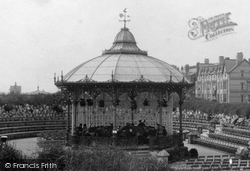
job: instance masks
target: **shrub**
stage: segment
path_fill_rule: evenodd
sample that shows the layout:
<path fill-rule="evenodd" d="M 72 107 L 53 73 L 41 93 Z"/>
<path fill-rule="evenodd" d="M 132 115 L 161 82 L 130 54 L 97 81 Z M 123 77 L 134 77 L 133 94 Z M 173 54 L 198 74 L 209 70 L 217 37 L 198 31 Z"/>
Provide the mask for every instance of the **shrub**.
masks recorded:
<path fill-rule="evenodd" d="M 0 144 L 0 170 L 3 169 L 5 163 L 15 163 L 13 162 L 20 163 L 24 163 L 24 161 L 26 157 L 27 156 L 23 155 L 21 151 L 17 150 L 12 146 L 11 145 L 7 145 L 1 146 Z"/>
<path fill-rule="evenodd" d="M 64 151 L 62 147 L 60 147 L 52 146 L 51 148 L 43 150 L 44 151 L 38 152 L 37 162 L 38 161 L 40 163 L 53 163 L 57 165 L 57 169 L 59 170 L 63 170 L 65 167 L 65 160 Z"/>
<path fill-rule="evenodd" d="M 168 152 L 170 155 L 168 160 L 171 162 L 173 162 L 186 158 L 190 157 L 189 156 L 188 148 L 186 147 L 178 147 L 174 148 L 170 150 L 168 150 Z"/>
<path fill-rule="evenodd" d="M 193 148 L 188 152 L 190 153 L 190 157 L 193 158 L 197 158 L 198 157 L 198 153 L 197 149 Z"/>
<path fill-rule="evenodd" d="M 105 171 L 146 171 L 144 170 L 153 171 L 174 171 L 166 163 L 157 161 L 157 158 L 139 158 L 135 156 L 131 155 L 124 151 L 116 148 L 112 146 L 97 146 L 93 147 L 79 146 L 78 150 L 66 149 L 61 147 L 53 146 L 51 148 L 38 152 L 38 159 L 31 161 L 25 156 L 20 152 L 11 146 L 7 146 L 3 148 L 0 147 L 0 162 L 1 166 L 4 166 L 4 163 L 11 163 L 15 162 L 22 163 L 34 162 L 45 163 L 53 163 L 57 165 L 57 169 L 53 168 L 45 170 L 52 171 L 56 171 L 57 170 L 64 171 L 68 170 L 73 171 L 94 171 L 98 170 Z"/>
<path fill-rule="evenodd" d="M 64 164 L 60 164 L 61 168 L 59 170 L 83 171 L 93 171 L 97 170 L 108 171 L 142 171 L 146 170 L 153 171 L 171 171 L 174 169 L 169 168 L 169 166 L 164 163 L 159 163 L 156 159 L 152 158 L 143 159 L 129 155 L 127 152 L 117 149 L 111 146 L 99 146 L 93 147 L 79 146 L 78 150 L 52 149 L 52 148 L 48 151 L 44 151 L 40 153 L 39 157 L 47 160 L 42 162 L 48 162 L 53 163 L 61 161 Z"/>

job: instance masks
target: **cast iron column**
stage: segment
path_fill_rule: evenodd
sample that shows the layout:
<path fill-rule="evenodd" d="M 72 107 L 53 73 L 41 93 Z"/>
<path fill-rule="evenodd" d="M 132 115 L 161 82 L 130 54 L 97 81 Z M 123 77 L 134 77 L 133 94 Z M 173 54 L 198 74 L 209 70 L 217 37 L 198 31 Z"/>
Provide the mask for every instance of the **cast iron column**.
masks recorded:
<path fill-rule="evenodd" d="M 160 120 L 158 120 L 160 127 L 159 131 L 159 135 L 162 136 L 163 135 L 162 122 L 162 105 L 163 101 L 162 92 L 160 92 L 159 95 L 159 118 L 158 119 Z"/>
<path fill-rule="evenodd" d="M 71 134 L 72 136 L 74 132 L 75 122 L 75 111 L 74 107 L 75 109 L 74 100 L 72 103 L 72 107 L 71 120 Z"/>
<path fill-rule="evenodd" d="M 131 115 L 132 125 L 134 122 L 134 108 L 133 107 L 131 108 L 132 114 L 131 112 L 132 117 Z M 135 97 L 134 96 L 134 90 L 132 90 L 131 95 L 131 99 L 133 102 Z"/>
<path fill-rule="evenodd" d="M 70 129 L 70 110 L 71 100 L 70 97 L 67 101 L 67 109 L 68 107 L 67 112 L 67 126 L 66 141 L 66 145 L 69 145 L 69 141 Z"/>
<path fill-rule="evenodd" d="M 181 95 L 180 98 L 179 105 L 180 119 L 180 126 L 179 130 L 180 138 L 180 144 L 178 145 L 183 146 L 184 146 L 183 139 L 182 130 L 183 132 L 182 127 L 182 110 L 183 100 Z"/>
<path fill-rule="evenodd" d="M 76 100 L 74 100 L 72 110 L 72 135 L 76 135 L 76 122 L 77 108 L 78 101 Z"/>
<path fill-rule="evenodd" d="M 114 109 L 113 123 L 113 129 L 116 129 L 116 125 L 117 127 L 116 122 L 116 111 L 117 113 L 116 109 L 117 110 L 116 106 L 117 106 L 119 102 L 118 101 L 117 94 L 117 90 L 115 87 L 114 94 L 114 99 L 113 97 L 114 101 L 113 103 Z"/>
<path fill-rule="evenodd" d="M 104 105 L 102 108 L 102 125 L 105 126 L 106 124 L 105 119 L 105 103 Z M 105 94 L 103 91 L 103 98 L 104 104 L 105 102 Z"/>

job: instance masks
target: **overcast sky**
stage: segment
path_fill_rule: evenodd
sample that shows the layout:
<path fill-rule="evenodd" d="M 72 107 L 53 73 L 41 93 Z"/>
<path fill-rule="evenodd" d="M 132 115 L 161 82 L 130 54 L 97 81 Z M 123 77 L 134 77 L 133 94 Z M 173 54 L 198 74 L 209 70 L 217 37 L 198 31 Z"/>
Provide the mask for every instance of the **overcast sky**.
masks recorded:
<path fill-rule="evenodd" d="M 170 64 L 179 66 L 184 66 L 185 64 L 194 65 L 198 62 L 203 62 L 205 58 L 209 58 L 210 62 L 217 63 L 219 55 L 234 58 L 236 57 L 237 52 L 243 52 L 245 58 L 250 58 L 250 0 L 244 0 L 142 0 L 104 0 L 4 0 L 0 0 L 0 70 L 1 74 L 0 79 L 0 92 L 9 92 L 10 85 L 14 85 L 15 82 L 22 87 L 22 92 L 28 92 L 36 90 L 38 84 L 41 90 L 55 93 L 58 89 L 54 84 L 53 77 L 54 73 L 60 74 L 62 69 L 65 74 L 78 65 L 90 59 L 101 55 L 102 51 L 111 47 L 116 35 L 124 25 L 119 20 L 119 15 L 126 8 L 131 21 L 127 26 L 133 34 L 140 49 L 148 51 L 148 55 L 158 58 Z M 191 18 L 201 17 L 205 19 L 231 11 L 230 20 L 236 23 L 233 34 L 228 34 L 211 41 L 205 41 L 204 37 L 196 40 L 192 40 L 187 36 L 190 29 L 188 23 Z"/>

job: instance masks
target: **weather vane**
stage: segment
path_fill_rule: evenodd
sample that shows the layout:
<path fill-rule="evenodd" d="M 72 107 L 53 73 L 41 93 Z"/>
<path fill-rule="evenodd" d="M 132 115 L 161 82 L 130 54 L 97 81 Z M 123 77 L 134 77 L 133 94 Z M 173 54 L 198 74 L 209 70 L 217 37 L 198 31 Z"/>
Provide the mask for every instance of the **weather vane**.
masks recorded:
<path fill-rule="evenodd" d="M 121 19 L 123 16 L 123 20 L 119 20 L 120 22 L 124 22 L 124 28 L 126 28 L 126 22 L 129 22 L 131 20 L 126 19 L 130 17 L 129 15 L 126 15 L 126 11 L 127 13 L 126 9 L 128 8 L 125 8 L 123 12 L 125 13 L 122 14 L 121 12 L 119 15 Z"/>

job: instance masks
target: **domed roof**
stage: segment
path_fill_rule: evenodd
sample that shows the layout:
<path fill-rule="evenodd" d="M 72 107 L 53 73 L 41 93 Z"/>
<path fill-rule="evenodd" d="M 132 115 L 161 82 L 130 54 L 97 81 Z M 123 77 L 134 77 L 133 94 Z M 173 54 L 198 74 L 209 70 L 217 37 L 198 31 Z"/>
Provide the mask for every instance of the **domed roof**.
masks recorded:
<path fill-rule="evenodd" d="M 136 43 L 135 39 L 133 35 L 129 30 L 128 28 L 122 28 L 120 32 L 116 35 L 114 42 L 115 43 L 125 43 L 123 42 L 132 43 Z"/>
<path fill-rule="evenodd" d="M 110 49 L 104 51 L 102 55 L 81 64 L 73 69 L 68 73 L 64 77 L 64 81 L 75 82 L 79 82 L 86 80 L 92 80 L 98 82 L 106 82 L 111 80 L 112 78 L 117 81 L 124 82 L 130 82 L 140 80 L 142 79 L 147 81 L 158 82 L 163 82 L 170 81 L 170 78 L 174 82 L 179 82 L 183 80 L 183 74 L 178 70 L 165 62 L 153 57 L 148 56 L 147 52 L 141 50 L 137 47 L 135 39 L 132 33 L 125 26 L 116 36 L 113 45 Z M 186 79 L 185 77 L 185 81 L 190 82 Z"/>
<path fill-rule="evenodd" d="M 137 54 L 147 55 L 147 52 L 141 50 L 137 47 L 135 39 L 133 35 L 129 30 L 129 29 L 125 27 L 126 28 L 122 28 L 120 32 L 116 35 L 113 45 L 109 50 L 106 50 L 102 53 L 105 54 L 114 54 L 127 53 L 132 54 L 130 53 Z"/>

